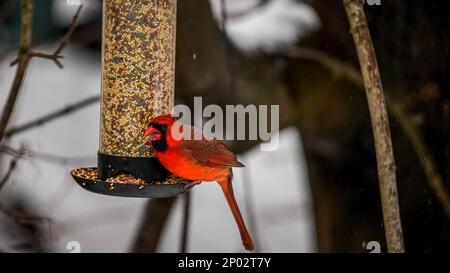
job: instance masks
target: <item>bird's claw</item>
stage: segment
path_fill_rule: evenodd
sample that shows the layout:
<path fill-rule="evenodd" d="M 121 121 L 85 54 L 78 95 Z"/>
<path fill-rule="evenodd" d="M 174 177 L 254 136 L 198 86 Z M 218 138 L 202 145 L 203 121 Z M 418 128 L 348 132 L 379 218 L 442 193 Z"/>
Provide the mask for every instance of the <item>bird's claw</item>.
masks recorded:
<path fill-rule="evenodd" d="M 201 181 L 188 181 L 184 183 L 184 191 L 186 191 L 199 184 L 201 184 Z"/>

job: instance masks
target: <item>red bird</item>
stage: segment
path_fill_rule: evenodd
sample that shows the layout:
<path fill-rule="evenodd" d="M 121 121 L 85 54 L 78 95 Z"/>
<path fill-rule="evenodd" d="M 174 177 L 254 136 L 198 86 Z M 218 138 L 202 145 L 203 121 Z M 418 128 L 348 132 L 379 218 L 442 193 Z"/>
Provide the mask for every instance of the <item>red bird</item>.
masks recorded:
<path fill-rule="evenodd" d="M 145 133 L 146 141 L 151 143 L 156 156 L 163 166 L 172 173 L 179 177 L 194 181 L 217 181 L 222 189 L 237 224 L 244 247 L 250 251 L 254 250 L 253 242 L 242 217 L 233 193 L 232 184 L 232 167 L 244 167 L 244 165 L 237 161 L 236 157 L 228 148 L 224 143 L 216 139 L 208 140 L 203 137 L 201 140 L 195 140 L 192 135 L 200 133 L 204 136 L 199 129 L 185 125 L 181 127 L 180 134 L 185 130 L 189 130 L 193 140 L 174 138 L 171 132 L 173 125 L 177 122 L 174 116 L 170 115 L 162 115 L 151 120 L 148 128 Z"/>

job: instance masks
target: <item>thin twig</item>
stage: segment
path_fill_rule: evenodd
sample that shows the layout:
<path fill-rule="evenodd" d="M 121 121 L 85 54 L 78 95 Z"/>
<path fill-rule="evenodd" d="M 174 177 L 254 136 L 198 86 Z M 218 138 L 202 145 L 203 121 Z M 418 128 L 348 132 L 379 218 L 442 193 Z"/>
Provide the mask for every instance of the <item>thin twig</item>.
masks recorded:
<path fill-rule="evenodd" d="M 9 179 L 11 175 L 14 171 L 17 165 L 18 158 L 13 158 L 15 159 L 11 160 L 9 167 L 5 175 L 0 181 L 0 191 L 1 191 L 3 187 Z"/>
<path fill-rule="evenodd" d="M 50 53 L 34 52 L 34 51 L 30 53 L 30 58 L 37 57 L 54 61 L 55 63 L 59 68 L 63 68 L 63 64 L 58 60 L 63 58 L 63 56 L 61 55 L 55 55 L 55 53 L 49 54 Z M 10 64 L 14 66 L 14 62 Z"/>
<path fill-rule="evenodd" d="M 95 157 L 84 156 L 76 157 L 70 157 L 41 152 L 32 150 L 28 149 L 24 149 L 23 156 L 27 159 L 33 159 L 57 165 L 67 166 L 68 165 L 77 165 L 82 162 L 90 161 L 94 161 Z M 16 157 L 22 154 L 21 150 L 16 149 L 8 146 L 2 145 L 0 148 L 0 153 L 4 153 L 9 155 L 13 157 Z"/>
<path fill-rule="evenodd" d="M 100 100 L 100 96 L 96 96 L 90 97 L 64 107 L 53 112 L 26 123 L 10 129 L 5 132 L 5 137 L 11 137 L 11 136 L 39 126 L 41 126 L 56 119 L 70 114 L 83 108 L 98 102 Z"/>
<path fill-rule="evenodd" d="M 67 44 L 68 44 L 73 33 L 76 28 L 76 23 L 77 21 L 82 8 L 82 5 L 80 5 L 77 10 L 70 23 L 67 31 L 61 40 L 61 41 L 58 46 L 53 53 L 48 53 L 36 52 L 32 51 L 29 56 L 30 59 L 34 57 L 37 57 L 46 59 L 53 60 L 55 63 L 59 68 L 63 68 L 63 64 L 58 60 L 64 57 L 60 54 Z M 18 60 L 19 59 L 15 59 L 10 65 L 12 66 L 16 64 L 17 64 Z"/>
<path fill-rule="evenodd" d="M 450 219 L 450 195 L 444 184 L 442 177 L 439 172 L 435 161 L 423 138 L 411 116 L 403 110 L 401 106 L 390 97 L 386 91 L 386 101 L 389 112 L 400 126 L 403 132 L 410 142 L 423 168 L 428 184 L 442 207 L 448 218 Z M 329 70 L 335 75 L 347 79 L 354 84 L 364 89 L 364 85 L 362 77 L 359 71 L 351 65 L 316 49 L 300 47 L 287 51 L 286 55 L 290 57 L 301 58 L 317 62 Z"/>
<path fill-rule="evenodd" d="M 58 47 L 53 54 L 54 56 L 58 56 L 65 47 L 69 42 L 72 35 L 76 28 L 76 23 L 78 19 L 80 13 L 83 6 L 84 5 L 80 5 L 77 10 L 70 23 L 67 31 Z"/>
<path fill-rule="evenodd" d="M 296 58 L 300 58 L 313 61 L 318 63 L 329 70 L 334 76 L 348 79 L 353 83 L 363 88 L 364 88 L 363 78 L 362 80 L 361 72 L 355 68 L 352 64 L 344 62 L 317 49 L 304 47 L 295 47 L 285 52 L 285 56 Z"/>
<path fill-rule="evenodd" d="M 359 0 L 343 0 L 347 14 L 358 55 L 364 82 L 371 120 L 376 153 L 380 191 L 387 247 L 389 252 L 404 252 L 403 234 L 400 213 L 397 188 L 396 173 L 396 166 L 393 152 L 391 136 L 388 117 L 380 74 L 374 49 L 363 6 L 363 1 Z"/>
<path fill-rule="evenodd" d="M 0 181 L 0 191 L 1 191 L 3 187 L 9 179 L 12 174 L 16 168 L 17 166 L 17 162 L 23 157 L 25 153 L 24 148 L 19 149 L 21 150 L 16 151 L 16 153 L 11 161 L 8 169 L 6 173 L 2 179 Z"/>
<path fill-rule="evenodd" d="M 411 119 L 402 109 L 398 104 L 391 104 L 390 108 L 390 112 L 397 117 L 396 119 L 403 131 L 409 139 L 424 170 L 424 173 L 427 179 L 429 185 L 432 191 L 441 205 L 447 217 L 450 219 L 450 195 L 444 184 L 443 180 L 439 172 L 433 156 L 427 147 L 424 140 Z"/>

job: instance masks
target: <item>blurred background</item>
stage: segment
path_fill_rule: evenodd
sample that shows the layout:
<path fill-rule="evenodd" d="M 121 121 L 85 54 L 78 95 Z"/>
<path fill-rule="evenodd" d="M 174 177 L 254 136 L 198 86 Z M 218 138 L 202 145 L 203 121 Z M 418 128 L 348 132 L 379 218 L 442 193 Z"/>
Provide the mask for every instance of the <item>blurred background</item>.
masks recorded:
<path fill-rule="evenodd" d="M 272 152 L 260 152 L 258 141 L 238 141 L 228 143 L 247 167 L 236 171 L 234 185 L 237 199 L 259 252 L 367 252 L 366 242 L 377 241 L 386 252 L 373 140 L 367 104 L 361 83 L 357 56 L 342 1 L 258 0 L 182 0 L 178 2 L 176 83 L 176 103 L 192 105 L 194 96 L 202 96 L 204 104 L 253 104 L 280 105 L 280 148 Z M 69 45 L 62 51 L 64 68 L 60 69 L 50 60 L 34 58 L 30 63 L 8 132 L 0 147 L 0 252 L 69 252 L 74 241 L 79 243 L 82 252 L 181 252 L 185 195 L 163 201 L 102 196 L 85 191 L 75 184 L 69 173 L 72 168 L 96 165 L 100 116 L 99 105 L 101 65 L 101 1 L 82 0 L 84 6 Z M 381 1 L 381 5 L 366 5 L 365 9 L 377 54 L 388 104 L 397 170 L 401 215 L 407 252 L 450 252 L 450 208 L 447 202 L 450 188 L 450 146 L 448 142 L 450 121 L 449 71 L 450 19 L 442 5 L 444 1 Z M 205 183 L 192 189 L 186 252 L 243 252 L 238 232 L 218 186 L 214 183 Z M 51 53 L 67 30 L 77 7 L 65 0 L 34 0 L 33 49 Z M 16 70 L 9 65 L 17 56 L 20 23 L 19 0 L 4 0 L 0 4 L 0 105 L 4 105 Z M 142 233 L 150 233 L 151 240 L 142 245 Z M 56 112 L 54 117 L 24 126 Z"/>

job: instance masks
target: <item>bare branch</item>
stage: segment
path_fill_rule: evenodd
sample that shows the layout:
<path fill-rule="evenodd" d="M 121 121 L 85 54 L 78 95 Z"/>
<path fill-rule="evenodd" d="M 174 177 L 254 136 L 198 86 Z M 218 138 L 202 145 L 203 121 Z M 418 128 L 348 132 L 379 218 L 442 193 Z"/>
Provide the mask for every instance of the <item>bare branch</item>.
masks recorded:
<path fill-rule="evenodd" d="M 58 56 L 67 44 L 68 44 L 73 33 L 76 28 L 76 23 L 78 19 L 80 13 L 83 6 L 84 5 L 80 5 L 77 10 L 75 14 L 72 19 L 71 23 L 70 23 L 67 31 L 60 44 L 53 54 L 54 56 Z"/>
<path fill-rule="evenodd" d="M 7 101 L 1 116 L 0 123 L 0 142 L 2 141 L 6 128 L 9 122 L 11 116 L 14 109 L 15 103 L 21 88 L 23 80 L 29 61 L 30 57 L 29 56 L 31 47 L 32 37 L 32 20 L 33 0 L 23 0 L 21 6 L 21 14 L 22 22 L 20 40 L 20 46 L 18 56 L 18 65 L 11 89 L 10 90 Z"/>
<path fill-rule="evenodd" d="M 55 63 L 59 68 L 63 68 L 63 64 L 58 60 L 64 57 L 61 55 L 57 55 L 54 53 L 51 54 L 38 52 L 31 52 L 30 57 L 37 57 L 46 59 L 53 60 Z"/>
<path fill-rule="evenodd" d="M 68 165 L 77 165 L 81 163 L 81 162 L 92 161 L 94 160 L 94 157 L 85 156 L 77 157 L 70 157 L 34 151 L 27 148 L 24 148 L 22 157 L 26 157 L 26 158 L 38 160 L 57 165 L 67 166 Z M 8 146 L 2 145 L 4 146 L 0 146 L 0 153 L 4 153 L 9 155 L 13 157 L 17 157 L 22 154 L 21 149 L 16 149 Z"/>
<path fill-rule="evenodd" d="M 313 61 L 318 63 L 329 70 L 334 76 L 339 77 L 345 78 L 349 80 L 353 83 L 360 87 L 364 88 L 363 78 L 362 80 L 361 72 L 355 68 L 352 64 L 346 63 L 340 60 L 335 57 L 330 56 L 323 52 L 317 49 L 305 47 L 297 47 L 289 50 L 284 54 L 288 57 L 295 58 L 300 58 Z"/>
<path fill-rule="evenodd" d="M 101 98 L 98 96 L 93 96 L 80 101 L 70 105 L 64 107 L 53 112 L 26 123 L 10 129 L 5 132 L 5 137 L 10 137 L 14 135 L 36 127 L 41 126 L 56 119 L 70 114 L 86 107 L 93 104 L 98 102 Z"/>
<path fill-rule="evenodd" d="M 9 179 L 12 174 L 16 168 L 17 167 L 17 163 L 24 155 L 24 150 L 22 147 L 20 150 L 16 152 L 16 154 L 12 160 L 11 161 L 8 169 L 5 175 L 4 176 L 0 181 L 0 191 L 1 191 L 3 187 Z"/>
<path fill-rule="evenodd" d="M 29 56 L 29 58 L 37 57 L 47 59 L 54 61 L 56 65 L 60 68 L 64 68 L 63 67 L 62 63 L 58 60 L 64 57 L 60 55 L 60 54 L 62 50 L 63 50 L 70 40 L 71 37 L 76 27 L 76 23 L 78 19 L 80 12 L 82 8 L 82 5 L 80 5 L 77 10 L 70 23 L 68 29 L 66 33 L 61 40 L 60 44 L 58 46 L 53 53 L 46 53 L 36 52 L 32 51 Z M 12 66 L 18 63 L 18 59 L 15 59 L 10 65 Z"/>
<path fill-rule="evenodd" d="M 9 179 L 11 175 L 15 169 L 17 164 L 18 159 L 16 158 L 12 160 L 6 174 L 5 175 L 0 181 L 0 191 Z"/>
<path fill-rule="evenodd" d="M 388 117 L 380 74 L 374 49 L 363 6 L 362 0 L 343 0 L 351 28 L 351 32 L 353 36 L 359 59 L 370 113 L 377 161 L 378 174 L 386 238 L 387 246 L 389 252 L 404 252 L 403 234 L 399 206 L 396 176 L 396 166 L 393 152 L 391 136 Z"/>
<path fill-rule="evenodd" d="M 413 117 L 403 110 L 401 106 L 387 94 L 385 95 L 389 112 L 399 125 L 405 135 L 409 140 L 423 168 L 428 184 L 442 207 L 448 218 L 450 219 L 450 195 L 445 186 L 442 177 L 439 172 L 435 161 L 422 136 L 414 122 Z M 331 71 L 334 75 L 345 78 L 354 84 L 364 89 L 364 85 L 362 77 L 359 71 L 351 65 L 316 49 L 299 47 L 286 52 L 287 57 L 301 58 L 314 61 L 320 64 Z"/>

